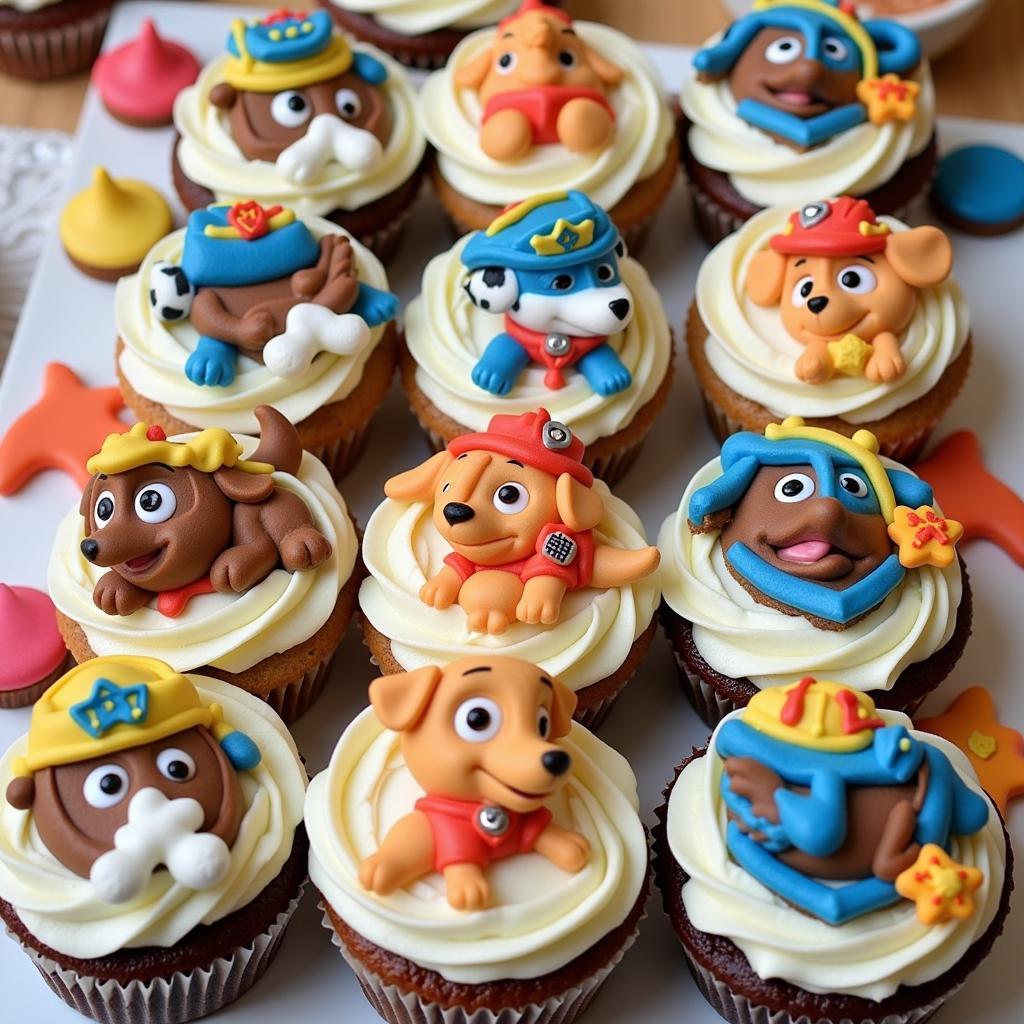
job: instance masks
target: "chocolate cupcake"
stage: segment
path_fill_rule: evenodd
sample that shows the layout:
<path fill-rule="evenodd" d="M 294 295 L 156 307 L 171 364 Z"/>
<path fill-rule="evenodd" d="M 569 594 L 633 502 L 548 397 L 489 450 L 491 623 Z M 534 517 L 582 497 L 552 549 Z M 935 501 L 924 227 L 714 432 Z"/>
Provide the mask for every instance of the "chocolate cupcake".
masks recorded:
<path fill-rule="evenodd" d="M 21 78 L 43 80 L 74 74 L 90 67 L 99 53 L 114 0 L 0 0 L 0 72 Z"/>

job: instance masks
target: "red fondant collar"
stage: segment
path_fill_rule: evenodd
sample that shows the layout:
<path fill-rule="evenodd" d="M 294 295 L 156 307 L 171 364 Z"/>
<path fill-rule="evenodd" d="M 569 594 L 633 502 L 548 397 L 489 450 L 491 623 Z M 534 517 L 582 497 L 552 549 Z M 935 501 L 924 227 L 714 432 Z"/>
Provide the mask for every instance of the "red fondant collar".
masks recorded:
<path fill-rule="evenodd" d="M 208 575 L 182 587 L 160 592 L 157 598 L 157 609 L 160 614 L 169 618 L 175 618 L 182 614 L 191 599 L 198 595 L 214 593 L 215 589 Z"/>
<path fill-rule="evenodd" d="M 566 336 L 569 346 L 565 355 L 552 355 L 544 346 L 549 334 L 533 330 L 518 323 L 507 313 L 504 326 L 507 333 L 524 348 L 533 362 L 547 367 L 548 371 L 545 377 L 545 386 L 554 391 L 564 386 L 565 380 L 561 369 L 574 365 L 585 355 L 606 342 L 607 336 L 586 337 Z"/>

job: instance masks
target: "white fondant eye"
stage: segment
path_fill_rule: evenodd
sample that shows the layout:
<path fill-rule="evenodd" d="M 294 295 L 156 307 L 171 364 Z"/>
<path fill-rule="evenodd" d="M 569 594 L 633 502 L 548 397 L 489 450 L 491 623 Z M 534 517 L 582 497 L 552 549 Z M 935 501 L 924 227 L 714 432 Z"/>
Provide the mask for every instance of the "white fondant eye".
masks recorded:
<path fill-rule="evenodd" d="M 835 62 L 839 63 L 845 61 L 849 54 L 849 48 L 843 41 L 835 37 L 830 36 L 825 38 L 823 48 L 825 55 Z"/>
<path fill-rule="evenodd" d="M 109 491 L 102 491 L 96 501 L 94 507 L 94 519 L 96 528 L 101 529 L 105 527 L 113 517 L 115 509 L 115 499 L 113 494 Z"/>
<path fill-rule="evenodd" d="M 599 282 L 604 283 L 610 282 L 615 276 L 615 271 L 613 266 L 608 263 L 602 263 L 597 268 L 596 275 Z"/>
<path fill-rule="evenodd" d="M 277 94 L 271 102 L 270 111 L 272 118 L 279 124 L 288 128 L 295 128 L 301 126 L 310 118 L 312 107 L 309 101 L 302 92 L 295 90 L 289 90 Z"/>
<path fill-rule="evenodd" d="M 472 271 L 465 285 L 465 289 L 471 301 L 481 309 L 495 313 L 504 313 L 511 309 L 518 299 L 519 295 L 518 280 L 514 271 L 501 267 L 483 267 Z"/>
<path fill-rule="evenodd" d="M 567 273 L 561 273 L 554 277 L 551 283 L 552 290 L 559 292 L 569 292 L 575 286 L 575 280 L 573 276 Z"/>
<path fill-rule="evenodd" d="M 359 117 L 363 108 L 361 99 L 357 92 L 349 88 L 338 89 L 335 95 L 335 102 L 339 113 L 345 120 L 353 120 Z"/>
<path fill-rule="evenodd" d="M 156 524 L 164 522 L 173 516 L 176 509 L 176 497 L 172 489 L 164 483 L 152 482 L 146 484 L 136 493 L 134 506 L 135 512 L 139 519 L 148 524 Z"/>
<path fill-rule="evenodd" d="M 508 51 L 501 54 L 497 59 L 495 64 L 495 68 L 498 73 L 504 75 L 510 74 L 516 66 L 518 59 L 517 54 L 513 52 Z"/>
<path fill-rule="evenodd" d="M 493 496 L 494 507 L 500 512 L 511 515 L 521 512 L 527 507 L 530 497 L 528 490 L 519 483 L 509 481 L 498 487 Z"/>
<path fill-rule="evenodd" d="M 797 309 L 805 305 L 813 290 L 814 284 L 813 278 L 809 275 L 801 278 L 794 286 L 791 297 L 791 305 Z"/>
<path fill-rule="evenodd" d="M 873 271 L 862 265 L 849 265 L 838 272 L 836 279 L 843 291 L 854 294 L 869 294 L 877 288 L 877 279 Z"/>
<path fill-rule="evenodd" d="M 765 59 L 771 63 L 779 65 L 791 63 L 800 57 L 803 51 L 803 44 L 797 36 L 785 36 L 772 41 L 766 48 L 764 53 Z"/>
<path fill-rule="evenodd" d="M 196 775 L 196 767 L 194 759 L 186 752 L 177 748 L 167 748 L 160 751 L 156 758 L 156 766 L 160 773 L 170 781 L 179 782 L 187 782 Z"/>
<path fill-rule="evenodd" d="M 846 491 L 855 497 L 862 498 L 867 497 L 869 492 L 867 484 L 861 477 L 854 473 L 846 472 L 839 475 L 839 485 Z"/>
<path fill-rule="evenodd" d="M 558 55 L 558 60 L 561 66 L 567 69 L 573 68 L 577 62 L 577 57 L 571 50 L 561 50 Z"/>
<path fill-rule="evenodd" d="M 541 738 L 547 738 L 550 732 L 551 724 L 550 712 L 545 708 L 539 708 L 538 713 L 537 725 L 538 733 Z"/>
<path fill-rule="evenodd" d="M 107 809 L 119 803 L 128 793 L 130 782 L 127 771 L 118 764 L 106 764 L 93 769 L 85 779 L 82 792 L 85 799 L 91 806 L 100 809 Z"/>
<path fill-rule="evenodd" d="M 457 735 L 464 740 L 474 743 L 482 743 L 493 739 L 501 729 L 503 718 L 500 707 L 491 699 L 484 697 L 474 697 L 463 702 L 456 710 L 453 723 Z"/>
<path fill-rule="evenodd" d="M 803 501 L 811 497 L 815 490 L 815 484 L 811 477 L 802 473 L 792 473 L 781 479 L 775 486 L 774 495 L 777 500 L 784 503 L 794 503 Z"/>

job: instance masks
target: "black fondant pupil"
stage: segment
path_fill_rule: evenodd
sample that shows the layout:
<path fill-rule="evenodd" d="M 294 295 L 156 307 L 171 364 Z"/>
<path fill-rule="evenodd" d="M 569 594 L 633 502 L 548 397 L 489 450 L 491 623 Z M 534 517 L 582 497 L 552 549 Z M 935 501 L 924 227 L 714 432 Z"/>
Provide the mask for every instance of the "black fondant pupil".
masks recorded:
<path fill-rule="evenodd" d="M 541 737 L 546 737 L 549 731 L 550 723 L 548 718 L 546 715 L 542 715 L 539 720 L 539 733 Z"/>
<path fill-rule="evenodd" d="M 513 58 L 512 54 L 506 53 L 501 55 L 498 62 L 502 68 L 508 68 L 512 64 Z"/>
<path fill-rule="evenodd" d="M 792 41 L 782 41 L 779 45 L 779 49 L 784 52 L 790 51 L 793 47 Z"/>
<path fill-rule="evenodd" d="M 839 483 L 849 492 L 857 494 L 861 491 L 862 486 L 862 482 L 855 477 L 851 476 L 844 476 Z"/>
<path fill-rule="evenodd" d="M 306 101 L 301 95 L 293 95 L 288 98 L 287 104 L 290 110 L 298 113 L 304 111 L 306 106 Z"/>
<path fill-rule="evenodd" d="M 96 509 L 96 514 L 98 518 L 105 521 L 111 518 L 114 510 L 113 502 L 108 498 L 104 497 L 99 502 Z"/>
<path fill-rule="evenodd" d="M 801 286 L 800 291 L 801 296 L 806 298 L 811 292 L 813 288 L 813 282 L 807 281 Z"/>
<path fill-rule="evenodd" d="M 111 773 L 103 776 L 100 781 L 99 786 L 103 793 L 109 796 L 115 795 L 121 791 L 122 785 L 122 780 L 118 775 Z"/>
<path fill-rule="evenodd" d="M 511 485 L 505 485 L 499 488 L 498 494 L 498 498 L 502 503 L 512 505 L 520 498 L 520 492 L 519 488 Z"/>
<path fill-rule="evenodd" d="M 487 729 L 491 723 L 491 715 L 485 708 L 479 707 L 474 707 L 468 712 L 466 720 L 468 727 L 474 731 L 483 731 Z"/>
<path fill-rule="evenodd" d="M 607 265 L 601 265 L 598 270 L 598 278 L 603 281 L 607 281 L 613 276 L 612 269 Z"/>
<path fill-rule="evenodd" d="M 573 279 L 570 275 L 562 274 L 556 277 L 553 282 L 553 286 L 557 290 L 565 291 L 571 288 L 573 283 Z"/>
<path fill-rule="evenodd" d="M 167 766 L 167 774 L 173 779 L 182 781 L 187 779 L 189 774 L 189 768 L 187 764 L 180 760 L 171 760 Z"/>
<path fill-rule="evenodd" d="M 351 101 L 347 101 L 349 102 L 344 103 L 342 109 L 345 114 L 349 116 L 354 116 L 356 113 L 356 105 Z"/>
<path fill-rule="evenodd" d="M 162 499 L 159 493 L 154 490 L 146 490 L 140 495 L 139 502 L 142 509 L 147 512 L 154 512 L 158 510 L 162 503 Z"/>
<path fill-rule="evenodd" d="M 853 271 L 847 271 L 842 276 L 841 283 L 847 287 L 852 288 L 859 286 L 861 282 L 861 278 L 859 274 Z"/>
<path fill-rule="evenodd" d="M 794 497 L 800 494 L 804 490 L 804 485 L 801 481 L 793 479 L 783 483 L 782 488 L 782 493 L 788 497 Z"/>
<path fill-rule="evenodd" d="M 570 67 L 575 63 L 575 57 L 573 53 L 569 51 L 560 51 L 558 59 L 563 66 Z"/>

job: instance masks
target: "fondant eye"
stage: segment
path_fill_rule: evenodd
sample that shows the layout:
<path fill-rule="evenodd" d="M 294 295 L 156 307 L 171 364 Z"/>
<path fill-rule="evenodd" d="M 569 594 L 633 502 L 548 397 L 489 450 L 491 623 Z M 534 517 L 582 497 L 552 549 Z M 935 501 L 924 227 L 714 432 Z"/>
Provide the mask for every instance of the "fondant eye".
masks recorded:
<path fill-rule="evenodd" d="M 843 41 L 835 37 L 826 37 L 823 44 L 824 54 L 834 62 L 839 63 L 845 61 L 849 54 L 849 48 Z"/>
<path fill-rule="evenodd" d="M 353 89 L 343 88 L 337 91 L 335 95 L 335 103 L 340 115 L 347 120 L 355 120 L 362 112 L 362 101 L 359 95 Z"/>
<path fill-rule="evenodd" d="M 867 294 L 873 291 L 877 285 L 877 279 L 873 271 L 861 265 L 852 265 L 844 268 L 837 274 L 837 282 L 844 291 L 855 294 Z"/>
<path fill-rule="evenodd" d="M 93 808 L 104 809 L 113 807 L 125 797 L 129 789 L 129 776 L 124 768 L 116 764 L 106 764 L 93 769 L 86 778 L 83 784 L 83 797 Z"/>
<path fill-rule="evenodd" d="M 144 485 L 137 493 L 135 499 L 135 512 L 139 519 L 148 524 L 156 524 L 164 522 L 173 516 L 176 509 L 176 496 L 169 486 L 163 483 L 154 482 Z"/>
<path fill-rule="evenodd" d="M 554 291 L 567 292 L 571 290 L 575 283 L 574 279 L 572 275 L 563 273 L 556 276 L 552 281 L 552 287 Z"/>
<path fill-rule="evenodd" d="M 765 59 L 771 63 L 779 65 L 793 62 L 801 56 L 803 49 L 801 40 L 794 36 L 785 36 L 771 42 L 766 48 L 764 53 Z"/>
<path fill-rule="evenodd" d="M 498 511 L 507 514 L 515 514 L 523 511 L 528 506 L 530 495 L 526 488 L 516 482 L 505 482 L 495 492 L 493 498 L 493 504 Z"/>
<path fill-rule="evenodd" d="M 854 473 L 846 472 L 839 475 L 839 485 L 846 491 L 855 497 L 859 498 L 863 498 L 867 497 L 869 492 L 867 484 L 861 477 Z"/>
<path fill-rule="evenodd" d="M 815 483 L 808 475 L 800 473 L 792 473 L 780 480 L 775 486 L 774 495 L 777 500 L 784 503 L 796 503 L 810 498 L 815 490 Z"/>
<path fill-rule="evenodd" d="M 566 68 L 571 68 L 575 66 L 577 62 L 576 54 L 569 50 L 562 50 L 558 55 L 559 63 Z"/>
<path fill-rule="evenodd" d="M 272 118 L 279 124 L 288 128 L 295 128 L 301 126 L 309 119 L 311 112 L 311 105 L 305 95 L 300 91 L 290 90 L 276 94 L 271 103 L 270 110 Z"/>
<path fill-rule="evenodd" d="M 615 245 L 615 252 L 618 258 L 623 258 L 626 254 L 626 246 L 623 239 L 620 236 Z"/>
<path fill-rule="evenodd" d="M 513 52 L 504 52 L 498 58 L 496 62 L 496 69 L 499 74 L 507 75 L 513 71 L 517 63 L 517 55 Z"/>
<path fill-rule="evenodd" d="M 545 738 L 549 735 L 551 723 L 549 711 L 545 708 L 538 709 L 538 718 L 537 723 L 538 733 L 541 738 Z"/>
<path fill-rule="evenodd" d="M 598 266 L 596 273 L 599 282 L 606 283 L 612 280 L 615 276 L 615 271 L 613 266 L 608 263 L 603 263 Z"/>
<path fill-rule="evenodd" d="M 453 724 L 457 735 L 464 740 L 475 743 L 487 742 L 496 736 L 502 725 L 502 711 L 493 700 L 483 697 L 474 697 L 463 702 L 456 711 Z"/>
<path fill-rule="evenodd" d="M 793 289 L 791 299 L 791 303 L 793 307 L 799 308 L 805 305 L 813 290 L 814 282 L 812 276 L 806 276 L 797 281 Z"/>
<path fill-rule="evenodd" d="M 177 748 L 167 748 L 160 751 L 156 758 L 156 765 L 161 775 L 173 782 L 187 782 L 196 775 L 196 766 L 193 758 L 186 752 Z"/>
<path fill-rule="evenodd" d="M 105 527 L 112 518 L 115 510 L 115 499 L 113 494 L 108 491 L 103 491 L 99 496 L 94 506 L 94 517 L 96 528 L 101 529 Z"/>

